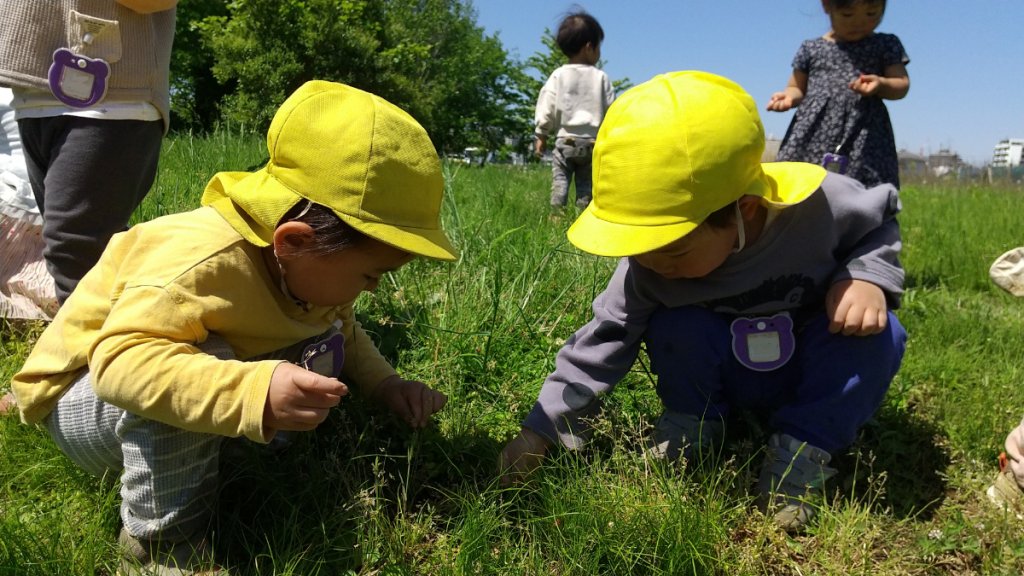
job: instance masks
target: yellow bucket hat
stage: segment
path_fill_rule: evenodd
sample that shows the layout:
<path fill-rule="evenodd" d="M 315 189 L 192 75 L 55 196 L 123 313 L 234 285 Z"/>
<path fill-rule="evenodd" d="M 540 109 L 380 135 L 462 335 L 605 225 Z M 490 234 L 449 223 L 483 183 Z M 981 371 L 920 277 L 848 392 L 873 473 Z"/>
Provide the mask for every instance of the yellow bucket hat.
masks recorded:
<path fill-rule="evenodd" d="M 266 139 L 270 158 L 266 166 L 254 172 L 224 172 L 214 175 L 205 190 L 201 204 L 213 206 L 246 240 L 260 247 L 272 243 L 273 232 L 284 215 L 301 201 L 307 200 L 329 208 L 343 221 L 367 236 L 413 254 L 449 261 L 459 257 L 439 224 L 443 185 L 438 155 L 426 132 L 410 115 L 382 98 L 347 85 L 323 81 L 311 81 L 304 84 L 285 101 L 274 116 Z"/>
<path fill-rule="evenodd" d="M 827 173 L 822 167 L 805 163 L 760 163 L 765 137 L 755 101 L 737 84 L 725 78 L 701 71 L 683 71 L 659 75 L 629 90 L 611 105 L 599 130 L 594 151 L 592 201 L 567 232 L 569 240 L 580 249 L 601 256 L 630 256 L 645 253 L 672 243 L 695 229 L 713 212 L 746 195 L 760 196 L 767 204 L 782 206 L 800 203 L 818 188 Z"/>

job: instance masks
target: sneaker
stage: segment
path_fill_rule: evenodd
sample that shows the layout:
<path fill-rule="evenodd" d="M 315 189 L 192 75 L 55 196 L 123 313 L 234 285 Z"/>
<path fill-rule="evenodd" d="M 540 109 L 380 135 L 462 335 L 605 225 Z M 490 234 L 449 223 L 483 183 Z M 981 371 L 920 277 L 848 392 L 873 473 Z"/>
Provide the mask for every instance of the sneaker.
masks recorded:
<path fill-rule="evenodd" d="M 677 412 L 666 409 L 657 420 L 647 446 L 647 453 L 655 459 L 673 461 L 684 459 L 691 462 L 695 454 L 701 455 L 710 454 L 712 449 L 717 446 L 723 436 L 724 426 L 721 421 L 706 420 L 695 415 Z"/>
<path fill-rule="evenodd" d="M 205 538 L 171 544 L 137 539 L 122 528 L 118 540 L 118 547 L 122 555 L 121 565 L 117 572 L 118 576 L 230 576 L 227 571 L 215 565 Z"/>
<path fill-rule="evenodd" d="M 769 439 L 767 451 L 758 482 L 758 506 L 767 514 L 771 513 L 774 524 L 788 532 L 796 532 L 802 530 L 814 516 L 824 496 L 824 483 L 836 474 L 836 470 L 827 466 L 832 456 L 823 450 L 786 434 L 775 433 Z"/>
<path fill-rule="evenodd" d="M 986 493 L 989 499 L 996 505 L 1008 513 L 1013 513 L 1019 519 L 1024 520 L 1024 491 L 1018 484 L 1012 470 L 1007 466 L 997 476 L 994 483 L 987 489 Z"/>

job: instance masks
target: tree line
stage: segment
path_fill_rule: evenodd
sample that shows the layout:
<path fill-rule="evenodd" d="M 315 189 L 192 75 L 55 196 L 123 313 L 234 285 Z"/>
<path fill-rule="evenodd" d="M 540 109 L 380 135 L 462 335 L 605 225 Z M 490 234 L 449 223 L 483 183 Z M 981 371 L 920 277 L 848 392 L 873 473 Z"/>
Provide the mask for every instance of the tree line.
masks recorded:
<path fill-rule="evenodd" d="M 533 104 L 542 82 L 527 72 L 532 68 L 543 78 L 566 59 L 554 47 L 549 30 L 544 32 L 549 54 L 536 54 L 523 63 L 508 54 L 497 35 L 488 35 L 476 21 L 477 15 L 470 0 L 180 0 L 171 71 L 173 129 L 203 133 L 223 124 L 259 133 L 267 128 L 275 111 L 291 92 L 307 80 L 322 79 L 343 82 L 380 95 L 409 112 L 426 128 L 440 153 L 460 151 L 471 145 L 497 151 L 511 141 L 528 145 L 532 127 Z"/>

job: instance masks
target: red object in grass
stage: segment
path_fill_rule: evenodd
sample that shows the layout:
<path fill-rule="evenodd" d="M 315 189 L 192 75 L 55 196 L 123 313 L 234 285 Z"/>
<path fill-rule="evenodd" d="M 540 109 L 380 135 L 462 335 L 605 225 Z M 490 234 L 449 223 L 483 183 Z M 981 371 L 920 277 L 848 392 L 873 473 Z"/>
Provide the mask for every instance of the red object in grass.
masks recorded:
<path fill-rule="evenodd" d="M 1000 473 L 1001 472 L 1005 471 L 1006 467 L 1008 464 L 1008 460 L 1005 452 L 1000 452 L 998 459 Z"/>

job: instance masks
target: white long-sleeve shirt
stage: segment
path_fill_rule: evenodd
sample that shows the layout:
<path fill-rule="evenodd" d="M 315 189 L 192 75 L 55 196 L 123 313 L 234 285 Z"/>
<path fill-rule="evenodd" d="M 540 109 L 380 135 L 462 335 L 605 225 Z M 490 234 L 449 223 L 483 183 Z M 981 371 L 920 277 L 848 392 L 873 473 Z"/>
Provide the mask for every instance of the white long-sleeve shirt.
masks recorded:
<path fill-rule="evenodd" d="M 539 95 L 535 112 L 535 132 L 539 137 L 554 134 L 559 138 L 574 137 L 595 139 L 606 111 L 615 98 L 611 82 L 603 71 L 593 66 L 581 64 L 566 64 L 555 70 L 548 79 Z"/>

